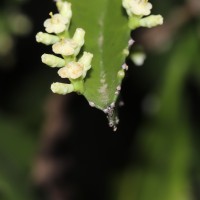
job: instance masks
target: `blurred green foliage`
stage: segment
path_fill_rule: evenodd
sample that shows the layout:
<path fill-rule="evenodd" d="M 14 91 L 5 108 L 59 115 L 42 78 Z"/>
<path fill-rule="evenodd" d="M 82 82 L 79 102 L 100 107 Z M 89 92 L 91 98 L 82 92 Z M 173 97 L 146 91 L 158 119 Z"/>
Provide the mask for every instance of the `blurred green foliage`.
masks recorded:
<path fill-rule="evenodd" d="M 189 28 L 174 45 L 174 47 L 162 78 L 162 82 L 155 93 L 158 93 L 160 101 L 160 109 L 152 119 L 143 123 L 138 135 L 138 144 L 141 157 L 137 163 L 133 163 L 124 173 L 121 180 L 119 180 L 119 191 L 116 196 L 116 199 L 123 200 L 132 200 L 130 199 L 145 200 L 149 199 L 156 200 L 178 200 L 180 199 L 191 200 L 193 195 L 192 190 L 192 180 L 191 175 L 194 161 L 193 160 L 194 148 L 192 140 L 193 140 L 193 132 L 192 125 L 189 121 L 189 111 L 187 106 L 187 102 L 184 91 L 186 82 L 189 74 L 193 72 L 196 58 L 198 55 L 199 42 L 198 35 L 193 29 Z"/>
<path fill-rule="evenodd" d="M 0 198 L 3 200 L 10 200 L 14 199 L 18 200 L 23 199 L 33 199 L 30 195 L 30 186 L 27 182 L 30 178 L 28 174 L 30 174 L 31 165 L 34 153 L 34 140 L 30 135 L 30 131 L 18 122 L 16 121 L 8 120 L 7 121 L 5 117 L 1 116 L 0 119 L 0 128 L 1 132 L 0 137 L 0 192 Z"/>
<path fill-rule="evenodd" d="M 22 36 L 26 35 L 31 32 L 32 26 L 30 19 L 20 10 L 20 6 L 24 1 L 19 0 L 15 1 L 9 0 L 7 1 L 1 1 L 0 6 L 0 62 L 1 66 L 8 66 L 14 64 L 15 59 L 14 52 L 14 48 L 16 44 L 17 40 L 16 36 Z"/>

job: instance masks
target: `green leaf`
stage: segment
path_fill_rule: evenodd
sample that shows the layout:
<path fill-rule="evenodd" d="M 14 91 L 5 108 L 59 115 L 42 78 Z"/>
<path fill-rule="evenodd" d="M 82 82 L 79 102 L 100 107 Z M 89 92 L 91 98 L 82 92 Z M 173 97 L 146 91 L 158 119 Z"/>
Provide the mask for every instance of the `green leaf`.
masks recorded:
<path fill-rule="evenodd" d="M 90 52 L 94 54 L 92 65 L 92 69 L 89 74 L 84 84 L 85 86 L 85 90 L 84 95 L 87 99 L 87 100 L 98 108 L 102 110 L 108 108 L 111 104 L 115 102 L 117 98 L 116 90 L 117 86 L 121 85 L 123 77 L 118 77 L 118 73 L 121 69 L 127 55 L 127 46 L 130 35 L 130 31 L 128 27 L 126 15 L 124 13 L 121 0 L 97 0 L 93 1 L 89 0 L 83 0 L 79 1 L 75 0 L 71 0 L 73 13 L 72 24 L 70 31 L 72 35 L 77 27 L 82 28 L 86 30 L 86 40 L 84 50 Z"/>

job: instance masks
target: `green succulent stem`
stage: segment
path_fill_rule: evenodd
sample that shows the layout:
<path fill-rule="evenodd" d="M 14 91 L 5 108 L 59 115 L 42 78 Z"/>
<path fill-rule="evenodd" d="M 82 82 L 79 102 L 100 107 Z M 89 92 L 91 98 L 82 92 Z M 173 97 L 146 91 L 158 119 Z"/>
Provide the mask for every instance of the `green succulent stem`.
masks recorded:
<path fill-rule="evenodd" d="M 66 38 L 70 38 L 70 35 L 68 30 L 66 30 L 62 33 L 58 34 L 58 36 L 62 39 L 63 38 L 68 39 Z"/>
<path fill-rule="evenodd" d="M 140 27 L 140 18 L 137 16 L 131 16 L 129 19 L 128 25 L 131 30 L 134 30 Z"/>
<path fill-rule="evenodd" d="M 63 56 L 64 60 L 65 60 L 66 64 L 73 61 L 76 61 L 76 57 L 73 55 L 71 56 Z"/>
<path fill-rule="evenodd" d="M 74 91 L 80 93 L 78 94 L 83 94 L 84 92 L 84 80 L 83 82 L 82 78 L 81 78 L 74 80 L 70 79 L 70 80 L 74 87 Z"/>

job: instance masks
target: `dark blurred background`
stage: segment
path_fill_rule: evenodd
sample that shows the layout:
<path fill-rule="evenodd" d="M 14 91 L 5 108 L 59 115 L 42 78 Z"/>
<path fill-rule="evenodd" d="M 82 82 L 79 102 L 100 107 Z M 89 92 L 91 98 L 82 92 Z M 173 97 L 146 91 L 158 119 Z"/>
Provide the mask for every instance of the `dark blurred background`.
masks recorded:
<path fill-rule="evenodd" d="M 111 200 L 200 200 L 200 135 L 200 105 L 200 0 L 170 0 L 166 1 L 152 0 L 154 6 L 153 13 L 161 13 L 165 19 L 164 25 L 150 30 L 140 29 L 131 34 L 136 43 L 131 50 L 142 49 L 146 53 L 147 57 L 143 66 L 138 68 L 129 58 L 127 61 L 130 67 L 122 86 L 122 91 L 119 102 L 119 113 L 120 123 L 117 132 L 113 132 L 108 126 L 107 120 L 103 112 L 90 107 L 84 97 L 74 94 L 63 96 L 53 95 L 50 90 L 50 84 L 58 79 L 57 73 L 41 63 L 40 56 L 49 49 L 35 42 L 35 34 L 42 29 L 43 23 L 50 11 L 55 11 L 54 2 L 49 0 L 36 1 L 32 0 L 1 0 L 0 5 L 0 200 Z"/>

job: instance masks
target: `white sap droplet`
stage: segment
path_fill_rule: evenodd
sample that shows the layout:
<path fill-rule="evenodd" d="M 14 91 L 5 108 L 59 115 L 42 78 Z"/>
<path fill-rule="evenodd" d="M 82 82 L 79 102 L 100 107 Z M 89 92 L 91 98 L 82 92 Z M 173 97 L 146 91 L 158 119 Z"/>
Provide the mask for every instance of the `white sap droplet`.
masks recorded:
<path fill-rule="evenodd" d="M 95 104 L 93 102 L 89 102 L 89 104 L 91 107 L 95 107 Z"/>
<path fill-rule="evenodd" d="M 116 107 L 115 106 L 115 103 L 114 102 L 109 106 L 112 108 Z"/>
<path fill-rule="evenodd" d="M 108 109 L 104 109 L 104 113 L 108 114 L 106 113 L 108 113 Z"/>
<path fill-rule="evenodd" d="M 114 126 L 113 129 L 114 132 L 118 131 L 117 130 L 117 126 Z"/>
<path fill-rule="evenodd" d="M 128 65 L 127 64 L 123 64 L 122 67 L 122 69 L 127 70 L 128 70 Z"/>
<path fill-rule="evenodd" d="M 111 127 L 115 126 L 114 125 L 112 121 L 110 122 L 109 123 L 110 128 Z"/>
<path fill-rule="evenodd" d="M 120 91 L 121 91 L 121 86 L 119 86 L 121 85 L 117 86 L 117 90 Z"/>
<path fill-rule="evenodd" d="M 119 120 L 117 116 L 116 117 L 115 107 L 115 103 L 113 103 L 108 107 L 106 107 L 108 108 L 104 110 L 104 112 L 106 111 L 108 121 L 109 127 L 113 128 L 114 133 L 117 129 L 117 126 L 119 122 Z"/>
<path fill-rule="evenodd" d="M 130 39 L 128 42 L 128 46 L 130 47 L 136 42 L 132 39 Z"/>
<path fill-rule="evenodd" d="M 116 124 L 119 124 L 119 119 L 118 118 L 114 119 L 116 120 Z"/>

